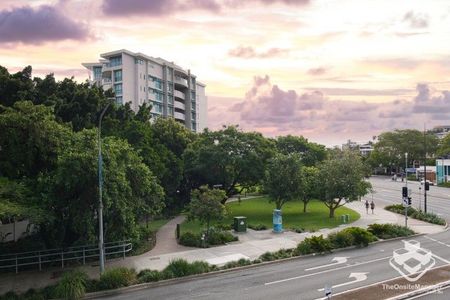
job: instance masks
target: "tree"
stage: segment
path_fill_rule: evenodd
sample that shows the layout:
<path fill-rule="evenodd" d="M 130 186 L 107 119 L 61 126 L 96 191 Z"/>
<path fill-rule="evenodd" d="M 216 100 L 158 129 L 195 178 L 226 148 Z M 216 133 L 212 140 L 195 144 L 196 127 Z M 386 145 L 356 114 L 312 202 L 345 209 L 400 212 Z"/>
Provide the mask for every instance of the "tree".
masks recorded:
<path fill-rule="evenodd" d="M 450 134 L 447 134 L 441 141 L 439 147 L 437 151 L 437 155 L 442 157 L 450 155 Z"/>
<path fill-rule="evenodd" d="M 357 200 L 360 196 L 364 196 L 369 190 L 371 186 L 370 183 L 364 180 L 364 168 L 360 156 L 350 151 L 342 151 L 331 158 L 323 162 L 319 167 L 320 187 L 320 199 L 329 209 L 329 217 L 333 219 L 335 210 L 340 207 L 351 201 Z"/>
<path fill-rule="evenodd" d="M 283 205 L 287 202 L 300 197 L 300 192 L 302 185 L 301 164 L 299 155 L 295 154 L 288 155 L 278 154 L 270 160 L 265 175 L 265 179 L 263 185 L 264 191 L 269 194 L 270 201 L 275 203 L 277 209 L 281 209 Z"/>
<path fill-rule="evenodd" d="M 378 140 L 368 160 L 372 167 L 379 167 L 380 165 L 390 169 L 391 172 L 397 172 L 405 166 L 405 153 L 408 153 L 408 165 L 412 166 L 414 161 L 421 161 L 423 165 L 425 154 L 425 140 L 424 133 L 418 130 L 406 129 L 404 130 L 396 130 L 392 132 L 385 132 L 379 135 Z M 428 132 L 426 135 L 426 145 L 427 157 L 434 157 L 438 146 L 438 140 L 432 133 Z"/>
<path fill-rule="evenodd" d="M 189 183 L 193 188 L 206 184 L 211 187 L 219 184 L 225 191 L 226 195 L 222 201 L 223 205 L 226 202 L 227 198 L 237 192 L 241 192 L 243 188 L 252 186 L 257 184 L 263 179 L 265 166 L 269 158 L 273 155 L 274 149 L 273 144 L 259 133 L 253 132 L 244 132 L 240 130 L 235 126 L 230 126 L 218 131 L 204 131 L 193 143 L 189 145 L 184 154 L 185 171 L 187 175 Z M 239 184 L 241 190 L 236 190 Z"/>
<path fill-rule="evenodd" d="M 306 213 L 307 209 L 307 205 L 312 198 L 317 198 L 319 194 L 320 184 L 319 169 L 315 167 L 307 167 L 303 166 L 301 170 L 301 175 L 302 177 L 300 183 L 300 199 L 303 203 L 303 212 Z"/>
<path fill-rule="evenodd" d="M 189 214 L 188 216 L 189 220 L 199 220 L 202 224 L 206 224 L 207 228 L 207 237 L 209 233 L 210 225 L 211 220 L 221 220 L 226 215 L 226 211 L 225 206 L 220 202 L 225 196 L 225 191 L 218 189 L 210 189 L 205 185 L 197 189 L 192 191 L 191 199 L 192 199 L 189 205 Z"/>
<path fill-rule="evenodd" d="M 286 154 L 291 154 L 295 153 L 299 154 L 302 160 L 302 164 L 306 166 L 314 166 L 318 163 L 322 161 L 326 158 L 327 154 L 325 146 L 310 142 L 302 136 L 296 136 L 288 135 L 286 136 L 280 136 L 276 141 L 277 150 L 281 153 Z"/>
<path fill-rule="evenodd" d="M 54 217 L 49 222 L 40 225 L 41 231 L 47 240 L 47 244 L 62 245 L 67 246 L 75 244 L 92 243 L 96 241 L 97 233 L 97 225 L 96 214 L 98 206 L 97 147 L 97 130 L 84 130 L 73 135 L 70 146 L 65 149 L 58 158 L 58 164 L 56 169 L 42 184 L 42 193 L 46 211 Z M 104 180 L 103 201 L 104 207 L 105 241 L 114 241 L 134 238 L 138 236 L 137 225 L 139 220 L 147 215 L 154 215 L 160 213 L 163 207 L 163 191 L 149 169 L 135 151 L 126 141 L 113 137 L 107 137 L 103 139 Z"/>
<path fill-rule="evenodd" d="M 0 176 L 4 176 L 13 179 L 19 179 L 25 177 L 34 178 L 40 173 L 45 173 L 53 170 L 56 164 L 58 152 L 67 146 L 67 141 L 70 134 L 69 128 L 56 122 L 52 108 L 41 105 L 34 105 L 29 101 L 18 101 L 11 107 L 0 106 Z"/>

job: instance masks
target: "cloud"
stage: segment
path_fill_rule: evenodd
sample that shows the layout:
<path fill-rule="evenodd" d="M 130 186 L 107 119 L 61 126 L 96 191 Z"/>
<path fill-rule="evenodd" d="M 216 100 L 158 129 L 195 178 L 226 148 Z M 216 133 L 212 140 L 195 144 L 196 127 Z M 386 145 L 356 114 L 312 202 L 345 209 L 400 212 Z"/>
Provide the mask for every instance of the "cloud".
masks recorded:
<path fill-rule="evenodd" d="M 416 95 L 408 99 L 394 99 L 388 102 L 380 103 L 374 103 L 363 101 L 330 100 L 325 91 L 320 89 L 303 92 L 296 90 L 283 90 L 280 86 L 271 83 L 270 76 L 255 76 L 253 84 L 242 100 L 235 99 L 221 102 L 218 110 L 210 111 L 211 128 L 218 128 L 225 123 L 230 124 L 239 124 L 245 130 L 257 130 L 266 135 L 273 136 L 289 134 L 303 135 L 313 140 L 330 145 L 334 143 L 340 143 L 348 139 L 354 139 L 364 142 L 384 131 L 408 128 L 414 128 L 421 129 L 425 121 L 428 126 L 437 126 L 447 119 L 450 112 L 450 91 L 437 92 L 427 84 L 422 83 L 416 86 Z M 389 90 L 380 94 L 396 94 L 395 90 Z M 211 106 L 215 105 L 214 97 L 209 97 Z M 227 115 L 226 122 L 222 116 Z"/>
<path fill-rule="evenodd" d="M 410 11 L 405 14 L 403 18 L 403 22 L 407 23 L 411 28 L 417 28 L 415 29 L 425 28 L 429 26 L 429 19 L 427 15 L 421 14 L 417 14 L 412 11 Z"/>
<path fill-rule="evenodd" d="M 183 12 L 193 10 L 203 10 L 216 13 L 220 11 L 224 8 L 236 8 L 244 5 L 242 0 L 226 0 L 222 1 L 216 0 L 137 0 L 104 0 L 102 7 L 103 13 L 107 15 L 114 16 L 144 15 L 155 16 L 169 15 L 178 12 Z M 269 5 L 277 3 L 294 6 L 310 4 L 310 0 L 252 0 L 250 1 L 246 1 L 245 5 L 250 2 L 258 2 L 262 4 Z"/>
<path fill-rule="evenodd" d="M 262 59 L 275 57 L 284 55 L 290 52 L 289 51 L 288 49 L 275 48 L 271 48 L 264 51 L 258 52 L 252 47 L 248 47 L 240 46 L 239 47 L 229 50 L 228 54 L 233 57 L 244 58 L 262 58 Z"/>
<path fill-rule="evenodd" d="M 327 69 L 323 67 L 320 67 L 316 68 L 312 68 L 307 71 L 307 74 L 314 76 L 318 76 L 323 75 L 327 72 Z"/>
<path fill-rule="evenodd" d="M 67 17 L 59 10 L 54 7 L 46 5 L 43 5 L 36 8 L 32 8 L 27 6 L 0 11 L 0 43 L 14 43 L 19 42 L 31 44 L 40 44 L 49 41 L 57 41 L 70 39 L 75 40 L 84 40 L 90 37 L 90 32 L 87 26 L 83 23 L 75 21 Z"/>

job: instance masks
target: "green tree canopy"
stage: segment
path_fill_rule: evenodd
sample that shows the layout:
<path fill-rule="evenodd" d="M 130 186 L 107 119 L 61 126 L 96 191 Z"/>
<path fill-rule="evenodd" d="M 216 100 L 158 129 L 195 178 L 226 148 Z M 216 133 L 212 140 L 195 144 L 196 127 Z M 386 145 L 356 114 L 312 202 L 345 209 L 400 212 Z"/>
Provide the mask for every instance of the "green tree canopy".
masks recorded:
<path fill-rule="evenodd" d="M 405 153 L 408 153 L 408 165 L 412 166 L 414 161 L 419 161 L 423 163 L 425 155 L 425 140 L 424 133 L 420 131 L 411 129 L 406 129 L 404 130 L 397 130 L 390 132 L 385 132 L 379 135 L 378 140 L 374 147 L 374 150 L 371 154 L 368 160 L 373 167 L 377 167 L 381 165 L 383 167 L 389 167 L 396 171 L 405 166 Z M 438 139 L 431 133 L 426 133 L 426 145 L 427 157 L 434 157 L 438 146 Z"/>
<path fill-rule="evenodd" d="M 280 136 L 276 141 L 277 150 L 281 153 L 286 154 L 291 154 L 295 153 L 299 154 L 302 160 L 302 164 L 308 166 L 313 166 L 322 161 L 326 158 L 327 152 L 325 146 L 310 142 L 302 136 L 296 136 L 289 135 L 285 136 Z"/>
<path fill-rule="evenodd" d="M 271 201 L 275 203 L 277 209 L 281 209 L 286 202 L 299 198 L 300 196 L 302 186 L 301 161 L 298 154 L 282 155 L 284 154 L 278 154 L 270 160 L 267 168 L 263 185 L 265 191 L 269 196 Z"/>
<path fill-rule="evenodd" d="M 307 205 L 309 202 L 311 200 L 319 197 L 320 193 L 319 191 L 321 186 L 319 169 L 317 167 L 313 167 L 303 166 L 301 169 L 300 192 L 300 199 L 303 203 L 303 212 L 307 212 Z"/>
<path fill-rule="evenodd" d="M 197 189 L 192 191 L 191 199 L 192 199 L 189 205 L 189 214 L 188 216 L 189 220 L 193 220 L 197 219 L 203 224 L 207 224 L 207 233 L 209 233 L 210 225 L 211 220 L 221 220 L 226 215 L 226 211 L 225 206 L 220 202 L 225 196 L 225 191 L 218 189 L 210 189 L 205 185 Z"/>
<path fill-rule="evenodd" d="M 371 186 L 370 183 L 364 180 L 365 175 L 364 166 L 361 160 L 360 156 L 351 151 L 343 151 L 331 158 L 325 161 L 321 164 L 319 169 L 320 183 L 320 198 L 329 209 L 330 213 L 329 214 L 330 218 L 334 217 L 334 213 L 337 208 L 344 205 L 348 202 L 354 201 L 367 194 Z"/>
<path fill-rule="evenodd" d="M 226 196 L 221 203 L 225 203 L 226 199 L 236 192 L 236 188 L 238 184 L 243 188 L 255 185 L 262 180 L 265 166 L 269 158 L 273 155 L 274 149 L 273 144 L 259 133 L 253 132 L 243 132 L 234 126 L 230 126 L 218 131 L 206 131 L 199 136 L 193 143 L 189 145 L 184 154 L 185 167 L 189 182 L 195 188 L 205 183 L 211 187 L 219 184 L 226 192 Z"/>

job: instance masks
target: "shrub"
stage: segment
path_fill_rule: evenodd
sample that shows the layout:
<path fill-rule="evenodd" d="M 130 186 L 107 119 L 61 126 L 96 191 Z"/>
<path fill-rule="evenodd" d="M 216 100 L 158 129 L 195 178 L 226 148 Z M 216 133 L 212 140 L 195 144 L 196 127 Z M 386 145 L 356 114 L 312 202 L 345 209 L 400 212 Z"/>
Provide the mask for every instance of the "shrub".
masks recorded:
<path fill-rule="evenodd" d="M 183 259 L 175 259 L 170 262 L 168 266 L 167 265 L 163 272 L 168 272 L 168 273 L 173 275 L 173 277 L 181 277 L 191 275 L 191 267 L 190 263 Z"/>
<path fill-rule="evenodd" d="M 213 269 L 207 262 L 201 261 L 193 261 L 195 262 L 191 263 L 191 274 L 200 274 L 209 272 Z"/>
<path fill-rule="evenodd" d="M 209 245 L 221 245 L 238 240 L 239 239 L 230 233 L 231 232 L 224 231 L 210 230 L 207 241 Z"/>
<path fill-rule="evenodd" d="M 373 234 L 366 230 L 362 228 L 356 227 L 350 227 L 341 231 L 352 235 L 354 240 L 353 245 L 360 246 L 368 246 L 369 243 L 377 240 L 377 239 Z"/>
<path fill-rule="evenodd" d="M 21 296 L 21 299 L 32 300 L 45 300 L 47 299 L 42 291 L 43 290 L 37 290 L 30 288 L 26 293 Z M 1 296 L 0 299 L 2 299 Z"/>
<path fill-rule="evenodd" d="M 247 259 L 242 258 L 237 261 L 233 261 L 226 263 L 223 267 L 223 269 L 226 269 L 238 267 L 242 266 L 251 265 L 252 263 L 251 261 Z"/>
<path fill-rule="evenodd" d="M 233 225 L 232 224 L 228 224 L 218 223 L 220 224 L 216 224 L 214 227 L 220 230 L 224 231 L 231 230 L 233 229 Z"/>
<path fill-rule="evenodd" d="M 190 247 L 200 247 L 201 245 L 201 238 L 199 234 L 195 234 L 191 232 L 186 232 L 182 234 L 181 235 L 179 239 L 179 244 Z"/>
<path fill-rule="evenodd" d="M 282 259 L 292 257 L 292 254 L 293 250 L 291 249 L 281 249 L 277 251 L 274 254 L 277 259 Z"/>
<path fill-rule="evenodd" d="M 274 253 L 270 252 L 266 252 L 259 256 L 259 258 L 261 261 L 272 261 L 276 259 L 276 255 L 275 257 Z"/>
<path fill-rule="evenodd" d="M 101 275 L 99 281 L 98 286 L 100 290 L 113 289 L 128 286 L 132 284 L 136 281 L 136 273 L 134 269 L 130 269 L 122 267 L 113 268 L 106 271 Z"/>
<path fill-rule="evenodd" d="M 253 225 L 255 224 L 249 224 L 248 226 L 249 228 L 257 231 L 266 230 L 267 230 L 267 226 L 263 224 L 259 224 Z"/>
<path fill-rule="evenodd" d="M 297 233 L 304 233 L 306 230 L 304 228 L 298 227 L 292 227 L 291 230 Z"/>
<path fill-rule="evenodd" d="M 328 238 L 334 248 L 343 248 L 351 246 L 354 244 L 354 239 L 353 235 L 348 232 L 342 231 L 340 231 L 336 233 L 332 233 L 328 235 Z"/>
<path fill-rule="evenodd" d="M 332 248 L 332 246 L 329 240 L 324 238 L 323 235 L 319 235 L 321 236 L 313 236 L 309 238 L 305 238 L 302 242 L 300 242 L 294 252 L 296 255 L 300 254 L 304 255 L 312 253 L 318 253 L 331 252 Z"/>
<path fill-rule="evenodd" d="M 388 239 L 397 237 L 401 237 L 413 235 L 415 232 L 412 230 L 406 227 L 395 224 L 372 224 L 368 226 L 368 231 L 370 232 L 377 237 L 383 239 Z"/>
<path fill-rule="evenodd" d="M 446 223 L 444 219 L 440 217 L 433 213 L 427 213 L 420 211 L 419 211 L 412 207 L 408 207 L 407 210 L 407 215 L 413 218 L 427 222 L 434 224 L 441 225 L 445 225 Z M 399 214 L 404 214 L 404 207 L 400 204 L 396 204 L 398 205 L 390 205 L 385 207 L 385 209 Z"/>
<path fill-rule="evenodd" d="M 56 293 L 58 297 L 69 300 L 74 300 L 83 298 L 85 294 L 86 290 L 86 283 L 88 279 L 87 274 L 83 272 L 78 270 L 73 270 L 75 271 L 65 272 L 62 278 L 57 285 L 56 289 Z"/>
<path fill-rule="evenodd" d="M 146 269 L 147 270 L 143 270 L 137 275 L 139 283 L 151 282 L 155 282 L 160 280 L 163 279 L 163 273 L 156 270 L 152 270 Z"/>

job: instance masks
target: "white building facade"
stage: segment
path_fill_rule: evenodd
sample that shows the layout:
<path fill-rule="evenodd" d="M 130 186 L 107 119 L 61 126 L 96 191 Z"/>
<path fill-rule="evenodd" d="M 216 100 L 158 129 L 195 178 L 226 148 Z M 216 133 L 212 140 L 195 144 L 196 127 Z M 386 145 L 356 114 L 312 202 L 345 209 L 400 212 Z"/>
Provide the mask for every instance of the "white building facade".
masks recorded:
<path fill-rule="evenodd" d="M 207 98 L 205 92 L 205 85 L 198 81 L 195 75 L 173 63 L 160 58 L 156 58 L 126 50 L 118 50 L 116 51 L 100 54 L 101 60 L 95 63 L 83 63 L 82 65 L 90 71 L 91 81 L 101 86 L 106 90 L 111 88 L 115 93 L 116 103 L 121 104 L 130 103 L 133 110 L 137 112 L 142 104 L 147 103 L 152 105 L 152 117 L 172 117 L 193 131 L 200 132 L 207 127 Z"/>

